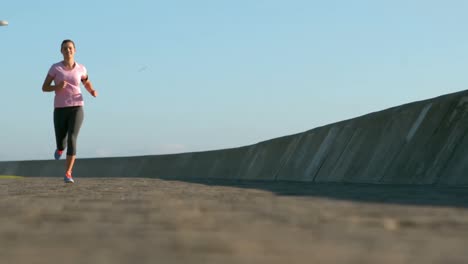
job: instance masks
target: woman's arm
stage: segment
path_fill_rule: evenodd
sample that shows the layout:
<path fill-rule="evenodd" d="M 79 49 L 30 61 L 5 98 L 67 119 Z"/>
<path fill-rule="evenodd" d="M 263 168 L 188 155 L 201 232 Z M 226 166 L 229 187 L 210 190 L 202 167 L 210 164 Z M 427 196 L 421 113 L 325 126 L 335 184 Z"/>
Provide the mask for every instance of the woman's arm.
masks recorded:
<path fill-rule="evenodd" d="M 62 89 L 65 87 L 66 83 L 65 81 L 60 82 L 59 84 L 53 85 L 52 86 L 53 77 L 49 75 L 48 74 L 42 86 L 42 91 L 45 92 L 52 92 L 57 90 Z"/>
<path fill-rule="evenodd" d="M 97 92 L 93 87 L 92 83 L 91 82 L 88 78 L 88 76 L 87 75 L 85 79 L 82 79 L 82 82 L 87 91 L 94 97 L 97 97 L 98 93 Z"/>

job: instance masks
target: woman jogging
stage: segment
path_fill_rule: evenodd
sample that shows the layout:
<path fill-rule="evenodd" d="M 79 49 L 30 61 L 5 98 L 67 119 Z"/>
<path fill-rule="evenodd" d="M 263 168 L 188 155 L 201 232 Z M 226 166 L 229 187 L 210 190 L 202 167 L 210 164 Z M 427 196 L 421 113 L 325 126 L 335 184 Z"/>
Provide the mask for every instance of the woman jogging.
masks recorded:
<path fill-rule="evenodd" d="M 73 41 L 67 39 L 62 42 L 61 47 L 61 52 L 63 56 L 63 61 L 53 64 L 50 68 L 42 87 L 43 92 L 55 92 L 54 105 L 54 123 L 56 142 L 56 149 L 54 155 L 54 159 L 59 160 L 66 147 L 66 169 L 64 179 L 64 183 L 74 183 L 72 176 L 72 171 L 76 158 L 77 138 L 84 116 L 83 107 L 84 103 L 80 87 L 80 81 L 89 93 L 95 98 L 99 94 L 93 88 L 92 84 L 88 79 L 87 69 L 82 65 L 75 62 L 74 58 L 75 52 L 75 45 Z"/>

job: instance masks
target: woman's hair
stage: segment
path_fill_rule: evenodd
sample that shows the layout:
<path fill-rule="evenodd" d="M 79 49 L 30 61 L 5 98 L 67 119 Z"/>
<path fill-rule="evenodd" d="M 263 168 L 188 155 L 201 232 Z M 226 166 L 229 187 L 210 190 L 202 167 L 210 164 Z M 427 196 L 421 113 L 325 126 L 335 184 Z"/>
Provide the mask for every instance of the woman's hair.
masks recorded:
<path fill-rule="evenodd" d="M 62 41 L 61 48 L 62 50 L 63 45 L 67 43 L 72 43 L 74 48 L 76 48 L 75 45 L 75 44 L 72 40 L 68 39 L 66 39 Z"/>

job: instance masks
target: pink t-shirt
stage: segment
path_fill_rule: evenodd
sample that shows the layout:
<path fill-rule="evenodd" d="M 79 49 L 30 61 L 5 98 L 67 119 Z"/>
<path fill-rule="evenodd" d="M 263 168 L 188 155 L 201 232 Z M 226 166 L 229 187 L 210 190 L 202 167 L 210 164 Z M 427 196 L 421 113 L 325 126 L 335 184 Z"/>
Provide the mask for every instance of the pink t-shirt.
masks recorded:
<path fill-rule="evenodd" d="M 67 81 L 67 85 L 61 90 L 55 92 L 54 104 L 55 108 L 59 108 L 75 106 L 83 106 L 84 104 L 83 98 L 80 87 L 81 79 L 87 77 L 87 71 L 85 67 L 81 64 L 75 63 L 75 67 L 71 70 L 66 69 L 62 62 L 59 62 L 52 65 L 48 73 L 53 78 L 55 85 L 63 81 Z"/>

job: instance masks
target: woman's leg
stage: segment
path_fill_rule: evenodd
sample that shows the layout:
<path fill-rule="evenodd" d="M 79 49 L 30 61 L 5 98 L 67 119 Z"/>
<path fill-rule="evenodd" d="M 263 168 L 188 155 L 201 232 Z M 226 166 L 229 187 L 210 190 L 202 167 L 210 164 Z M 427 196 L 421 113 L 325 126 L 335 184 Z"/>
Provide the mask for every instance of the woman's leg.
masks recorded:
<path fill-rule="evenodd" d="M 67 155 L 66 160 L 66 173 L 70 173 L 71 174 L 76 158 L 76 155 Z"/>
<path fill-rule="evenodd" d="M 67 109 L 63 108 L 56 108 L 54 111 L 54 126 L 56 142 L 56 146 L 57 150 L 62 151 L 66 148 L 66 138 L 68 129 L 67 114 Z"/>
<path fill-rule="evenodd" d="M 76 158 L 77 142 L 77 138 L 84 118 L 84 114 L 83 107 L 74 107 L 70 116 L 68 126 L 68 146 L 67 151 L 66 168 L 66 172 L 69 172 L 71 174 Z"/>

